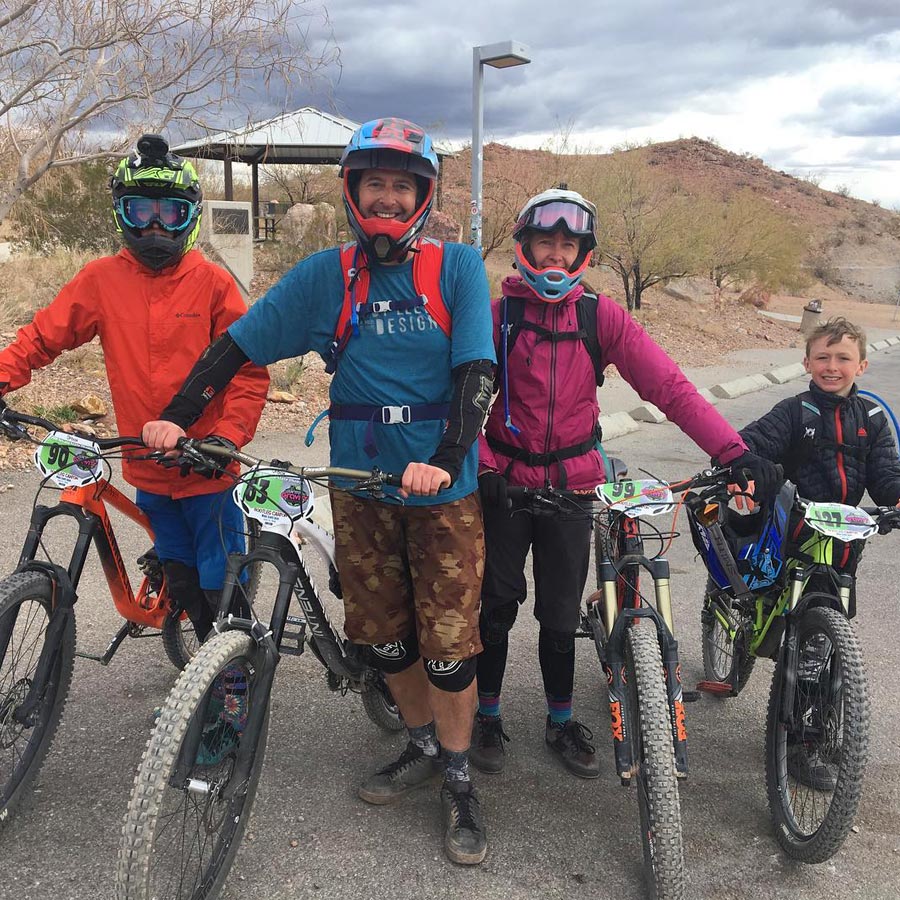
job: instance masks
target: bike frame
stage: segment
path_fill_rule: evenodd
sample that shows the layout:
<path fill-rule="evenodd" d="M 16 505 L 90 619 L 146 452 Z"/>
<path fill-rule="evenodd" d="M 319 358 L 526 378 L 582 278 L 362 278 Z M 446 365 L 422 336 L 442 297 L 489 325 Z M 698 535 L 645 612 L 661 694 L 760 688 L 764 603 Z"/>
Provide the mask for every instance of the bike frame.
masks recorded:
<path fill-rule="evenodd" d="M 255 548 L 246 554 L 230 554 L 217 615 L 216 631 L 240 629 L 247 632 L 260 650 L 253 663 L 259 670 L 256 689 L 264 700 L 253 704 L 244 731 L 251 739 L 240 743 L 235 762 L 235 776 L 229 782 L 226 793 L 229 797 L 246 788 L 254 760 L 255 736 L 264 725 L 275 671 L 283 653 L 288 652 L 301 655 L 307 643 L 327 673 L 331 690 L 360 689 L 373 672 L 356 646 L 340 636 L 328 617 L 312 575 L 303 557 L 302 544 L 307 541 L 315 545 L 329 563 L 331 578 L 337 577 L 334 559 L 334 542 L 332 536 L 308 518 L 297 518 L 290 524 L 262 525 Z M 257 563 L 266 563 L 274 567 L 278 575 L 278 584 L 271 619 L 267 627 L 258 622 L 237 618 L 229 613 L 236 595 L 240 596 L 242 572 Z M 197 724 L 185 738 L 172 779 L 173 784 L 183 784 L 191 771 L 202 736 L 202 716 L 197 716 Z M 289 616 L 291 597 L 296 597 L 303 612 L 303 618 Z M 297 650 L 288 651 L 281 646 L 285 636 L 295 637 L 298 643 Z M 285 633 L 288 623 L 300 626 L 296 634 Z"/>
<path fill-rule="evenodd" d="M 132 588 L 106 507 L 106 502 L 143 527 L 152 543 L 153 533 L 147 518 L 134 503 L 102 478 L 96 485 L 63 489 L 59 503 L 53 506 L 38 505 L 33 510 L 28 531 L 15 573 L 37 571 L 46 575 L 54 586 L 53 605 L 44 642 L 27 697 L 15 713 L 16 721 L 27 723 L 39 708 L 47 683 L 51 676 L 61 644 L 61 638 L 69 619 L 73 617 L 78 587 L 91 542 L 95 544 L 114 604 L 126 622 L 116 634 L 101 657 L 89 657 L 106 666 L 128 634 L 136 635 L 144 626 L 161 627 L 170 609 L 164 583 L 156 595 L 145 577 L 136 595 Z M 78 534 L 67 566 L 36 559 L 47 523 L 61 517 L 70 517 L 78 523 Z"/>
<path fill-rule="evenodd" d="M 721 598 L 734 596 L 741 600 L 753 600 L 755 608 L 752 624 L 752 633 L 746 653 L 756 656 L 777 620 L 784 616 L 784 632 L 780 639 L 779 656 L 787 655 L 789 664 L 784 667 L 786 675 L 782 689 L 786 691 L 784 709 L 791 710 L 796 683 L 797 644 L 796 623 L 815 595 L 817 605 L 828 605 L 849 619 L 855 614 L 851 599 L 855 576 L 834 569 L 834 538 L 814 532 L 799 549 L 812 559 L 808 564 L 790 557 L 785 563 L 783 585 L 773 603 L 771 588 L 759 594 L 750 591 L 740 576 L 732 550 L 725 537 L 720 523 L 716 521 L 705 526 L 711 539 L 710 549 L 728 576 L 732 586 L 720 590 L 712 599 L 712 612 L 735 646 L 739 647 L 738 636 L 728 609 Z M 833 593 L 807 592 L 809 581 L 814 575 L 826 575 L 833 589 Z M 730 684 L 732 696 L 737 694 L 737 684 Z M 737 677 L 738 667 L 733 670 L 733 677 Z"/>

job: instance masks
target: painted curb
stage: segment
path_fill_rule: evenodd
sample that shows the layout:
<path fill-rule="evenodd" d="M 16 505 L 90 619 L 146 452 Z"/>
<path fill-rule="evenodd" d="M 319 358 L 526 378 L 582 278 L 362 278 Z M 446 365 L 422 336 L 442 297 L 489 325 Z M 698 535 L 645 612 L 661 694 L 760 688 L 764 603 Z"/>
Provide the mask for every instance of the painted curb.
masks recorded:
<path fill-rule="evenodd" d="M 607 415 L 600 416 L 599 420 L 602 431 L 604 441 L 639 430 L 639 424 L 625 412 L 617 412 Z"/>
<path fill-rule="evenodd" d="M 650 403 L 645 403 L 628 412 L 630 417 L 639 422 L 645 422 L 655 424 L 659 424 L 666 421 L 666 417 L 657 407 Z"/>
<path fill-rule="evenodd" d="M 888 340 L 880 340 L 876 341 L 869 345 L 869 349 L 873 351 L 878 351 L 886 348 L 890 345 Z"/>
<path fill-rule="evenodd" d="M 771 381 L 763 375 L 757 374 L 742 377 L 728 382 L 711 386 L 710 390 L 712 394 L 723 399 L 731 399 L 771 386 Z"/>
<path fill-rule="evenodd" d="M 771 382 L 777 384 L 783 384 L 791 380 L 804 376 L 806 372 L 802 362 L 789 365 L 783 366 L 772 369 L 762 374 Z"/>
<path fill-rule="evenodd" d="M 699 390 L 699 394 L 712 405 L 717 405 L 720 398 L 716 396 L 707 388 L 703 388 Z"/>
<path fill-rule="evenodd" d="M 900 335 L 896 335 L 886 339 L 889 345 L 894 346 L 900 343 Z"/>

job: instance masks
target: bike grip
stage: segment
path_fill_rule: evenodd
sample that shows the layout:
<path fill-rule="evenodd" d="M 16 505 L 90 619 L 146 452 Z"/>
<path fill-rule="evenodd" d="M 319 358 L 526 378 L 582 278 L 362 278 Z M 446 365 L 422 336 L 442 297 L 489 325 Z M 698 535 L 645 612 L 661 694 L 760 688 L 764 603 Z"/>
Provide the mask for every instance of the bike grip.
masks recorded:
<path fill-rule="evenodd" d="M 382 477 L 384 484 L 390 486 L 398 488 L 402 486 L 402 476 L 389 473 L 382 473 Z"/>

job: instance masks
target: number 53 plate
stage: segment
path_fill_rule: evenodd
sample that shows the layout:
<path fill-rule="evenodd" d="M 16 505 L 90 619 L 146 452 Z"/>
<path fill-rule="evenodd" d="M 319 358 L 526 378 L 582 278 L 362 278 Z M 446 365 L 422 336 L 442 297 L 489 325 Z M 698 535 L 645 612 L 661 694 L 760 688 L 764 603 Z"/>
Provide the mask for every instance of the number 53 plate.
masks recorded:
<path fill-rule="evenodd" d="M 311 483 L 306 479 L 295 476 L 278 469 L 257 469 L 235 486 L 233 493 L 235 500 L 247 516 L 258 521 L 264 526 L 271 526 L 289 523 L 299 518 L 311 516 L 314 506 L 314 497 Z"/>

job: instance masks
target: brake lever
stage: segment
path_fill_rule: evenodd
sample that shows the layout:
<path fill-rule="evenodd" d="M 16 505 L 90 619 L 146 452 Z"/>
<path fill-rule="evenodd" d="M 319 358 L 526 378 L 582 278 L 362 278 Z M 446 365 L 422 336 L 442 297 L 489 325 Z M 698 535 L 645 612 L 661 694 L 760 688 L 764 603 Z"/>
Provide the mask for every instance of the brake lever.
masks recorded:
<path fill-rule="evenodd" d="M 19 424 L 6 421 L 0 422 L 0 430 L 12 441 L 17 441 L 28 438 L 29 434 L 24 426 Z"/>

